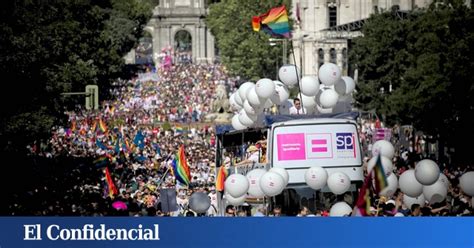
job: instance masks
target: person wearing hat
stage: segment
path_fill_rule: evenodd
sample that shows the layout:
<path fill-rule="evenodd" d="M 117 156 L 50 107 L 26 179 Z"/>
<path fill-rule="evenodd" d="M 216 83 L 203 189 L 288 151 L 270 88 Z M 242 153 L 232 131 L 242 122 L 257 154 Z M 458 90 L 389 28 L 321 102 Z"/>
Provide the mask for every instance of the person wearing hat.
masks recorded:
<path fill-rule="evenodd" d="M 260 155 L 260 151 L 256 146 L 252 145 L 248 148 L 247 149 L 247 159 L 244 160 L 236 164 L 236 166 L 246 165 L 249 164 L 258 163 L 259 161 Z"/>

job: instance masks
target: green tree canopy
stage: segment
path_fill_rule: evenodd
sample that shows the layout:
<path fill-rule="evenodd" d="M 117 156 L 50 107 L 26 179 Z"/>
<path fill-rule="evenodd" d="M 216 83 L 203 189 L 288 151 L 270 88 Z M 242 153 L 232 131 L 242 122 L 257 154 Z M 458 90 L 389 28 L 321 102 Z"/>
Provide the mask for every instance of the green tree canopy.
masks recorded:
<path fill-rule="evenodd" d="M 354 40 L 354 45 L 350 55 L 352 61 L 359 70 L 359 81 L 355 97 L 358 105 L 364 109 L 374 109 L 385 117 L 387 123 L 413 124 L 416 128 L 447 142 L 452 147 L 456 147 L 456 154 L 461 156 L 468 155 L 463 140 L 473 140 L 473 92 L 472 73 L 474 69 L 474 29 L 474 12 L 460 1 L 454 0 L 441 4 L 432 4 L 427 10 L 418 10 L 407 14 L 402 20 L 396 12 L 386 12 L 372 16 L 362 30 L 363 36 Z M 472 158 L 458 158 L 472 161 Z"/>
<path fill-rule="evenodd" d="M 246 80 L 257 80 L 265 77 L 275 79 L 277 67 L 277 62 L 281 64 L 282 44 L 272 47 L 268 40 L 271 37 L 263 32 L 257 32 L 253 31 L 251 23 L 252 17 L 264 14 L 272 8 L 285 4 L 288 12 L 291 8 L 291 1 L 287 0 L 268 0 L 264 1 L 242 0 L 224 0 L 218 3 L 211 4 L 209 14 L 206 19 L 207 25 L 216 39 L 222 61 L 228 68 L 232 74 L 241 76 Z"/>
<path fill-rule="evenodd" d="M 67 106 L 72 106 L 76 103 L 83 103 L 83 98 L 61 98 L 60 93 L 74 91 L 83 91 L 86 84 L 97 84 L 102 89 L 106 89 L 111 81 L 118 77 L 122 71 L 123 57 L 137 42 L 147 21 L 151 16 L 151 0 L 127 0 L 83 1 L 63 0 L 59 1 L 10 1 L 5 3 L 0 12 L 0 70 L 4 79 L 8 78 L 9 82 L 4 82 L 1 97 L 0 134 L 3 148 L 6 143 L 25 145 L 23 144 L 48 133 L 54 123 Z"/>

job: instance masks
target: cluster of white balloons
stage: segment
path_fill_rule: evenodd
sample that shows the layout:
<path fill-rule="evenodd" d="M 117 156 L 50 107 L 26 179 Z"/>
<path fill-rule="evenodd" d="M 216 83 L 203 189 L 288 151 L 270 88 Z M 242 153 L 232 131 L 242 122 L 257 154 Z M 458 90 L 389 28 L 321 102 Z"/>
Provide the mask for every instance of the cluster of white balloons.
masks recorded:
<path fill-rule="evenodd" d="M 236 92 L 231 95 L 229 100 L 231 108 L 235 113 L 232 119 L 232 125 L 234 129 L 239 130 L 251 127 L 259 127 L 263 122 L 264 115 L 263 112 L 265 108 L 269 108 L 275 104 L 279 104 L 287 100 L 289 96 L 289 90 L 284 84 L 279 81 L 274 81 L 268 78 L 264 78 L 257 81 L 257 83 L 249 82 L 243 83 Z"/>
<path fill-rule="evenodd" d="M 353 79 L 345 76 L 341 76 L 341 71 L 339 67 L 332 63 L 324 63 L 319 70 L 319 77 L 309 76 L 301 77 L 300 71 L 296 65 L 284 65 L 279 70 L 279 81 L 275 81 L 267 78 L 260 79 L 256 83 L 250 82 L 246 82 L 241 85 L 237 91 L 230 96 L 229 101 L 231 108 L 235 113 L 232 119 L 232 125 L 234 129 L 239 130 L 245 129 L 249 127 L 259 127 L 263 122 L 263 110 L 274 105 L 288 105 L 289 89 L 299 84 L 301 92 L 298 97 L 300 98 L 304 108 L 311 114 L 317 110 L 321 113 L 330 113 L 340 97 L 350 94 L 355 88 L 355 83 Z"/>
<path fill-rule="evenodd" d="M 420 199 L 421 204 L 419 205 L 423 206 L 425 200 L 431 203 L 435 203 L 444 201 L 447 195 L 449 184 L 449 182 L 446 176 L 440 172 L 438 165 L 433 160 L 424 159 L 417 163 L 415 170 L 409 170 L 403 173 L 400 177 L 400 189 L 409 197 L 418 199 L 423 198 L 423 201 Z M 474 171 L 464 173 L 460 178 L 460 186 L 464 193 L 470 196 L 474 196 Z M 402 177 L 404 181 L 403 188 L 402 187 Z"/>
<path fill-rule="evenodd" d="M 319 190 L 323 188 L 327 185 L 331 192 L 337 195 L 343 194 L 350 188 L 351 182 L 350 178 L 346 174 L 342 172 L 335 172 L 330 175 L 328 175 L 327 171 L 323 168 L 319 166 L 313 166 L 308 169 L 305 173 L 305 181 L 309 187 L 315 190 Z"/>
<path fill-rule="evenodd" d="M 271 197 L 280 194 L 287 185 L 289 180 L 289 174 L 284 168 L 276 168 L 274 167 L 267 171 L 263 169 L 254 169 L 249 172 L 245 176 L 241 174 L 233 174 L 228 177 L 225 182 L 225 197 L 228 203 L 229 204 L 237 206 L 242 205 L 245 201 L 247 197 L 260 198 L 267 196 Z"/>
<path fill-rule="evenodd" d="M 352 93 L 355 88 L 355 81 L 351 77 L 345 76 L 341 76 L 341 70 L 336 64 L 330 63 L 325 63 L 319 68 L 318 77 L 310 76 L 306 76 L 301 79 L 301 93 L 299 97 L 303 103 L 303 105 L 307 110 L 311 114 L 316 112 L 321 113 L 332 113 L 333 109 L 341 98 Z"/>

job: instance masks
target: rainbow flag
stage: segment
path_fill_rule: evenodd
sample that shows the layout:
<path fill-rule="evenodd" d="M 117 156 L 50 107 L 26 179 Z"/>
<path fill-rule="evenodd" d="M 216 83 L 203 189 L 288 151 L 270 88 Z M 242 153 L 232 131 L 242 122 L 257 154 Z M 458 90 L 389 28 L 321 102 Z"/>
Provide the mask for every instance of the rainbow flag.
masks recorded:
<path fill-rule="evenodd" d="M 388 186 L 387 178 L 384 169 L 382 165 L 381 156 L 380 154 L 379 154 L 375 165 L 373 170 L 374 174 L 375 182 L 375 190 L 377 194 L 381 192 L 382 190 Z"/>
<path fill-rule="evenodd" d="M 176 126 L 175 128 L 175 132 L 178 133 L 183 133 L 183 127 L 179 126 Z"/>
<path fill-rule="evenodd" d="M 288 20 L 288 16 L 286 8 L 283 4 L 282 6 L 273 8 L 268 12 L 259 16 L 254 16 L 252 19 L 252 24 L 253 30 L 257 32 L 261 29 L 268 34 L 274 37 L 283 38 L 290 38 L 291 36 L 290 28 Z"/>
<path fill-rule="evenodd" d="M 76 121 L 74 120 L 71 121 L 71 126 L 70 130 L 73 132 L 77 131 L 76 130 Z"/>
<path fill-rule="evenodd" d="M 370 172 L 366 177 L 364 182 L 359 192 L 359 195 L 356 203 L 355 210 L 355 215 L 358 216 L 370 216 L 371 214 L 370 208 L 371 206 L 371 189 L 370 184 L 372 180 L 372 175 Z"/>
<path fill-rule="evenodd" d="M 100 130 L 104 133 L 106 133 L 108 129 L 106 123 L 101 119 L 99 119 L 99 126 Z"/>
<path fill-rule="evenodd" d="M 114 198 L 114 195 L 118 194 L 118 191 L 114 183 L 109 171 L 108 167 L 106 167 L 105 172 L 106 180 L 108 188 L 108 191 L 109 197 Z"/>
<path fill-rule="evenodd" d="M 172 163 L 172 172 L 176 179 L 177 180 L 182 183 L 186 185 L 189 185 L 191 177 L 189 168 L 186 161 L 185 153 L 184 149 L 184 145 L 181 145 L 175 158 Z"/>
<path fill-rule="evenodd" d="M 107 155 L 104 155 L 95 160 L 93 162 L 97 168 L 100 168 L 106 166 L 110 159 L 109 158 Z"/>
<path fill-rule="evenodd" d="M 216 184 L 216 190 L 219 191 L 224 191 L 224 187 L 226 178 L 228 177 L 229 173 L 228 169 L 226 169 L 224 165 L 222 165 L 219 170 L 217 175 Z"/>

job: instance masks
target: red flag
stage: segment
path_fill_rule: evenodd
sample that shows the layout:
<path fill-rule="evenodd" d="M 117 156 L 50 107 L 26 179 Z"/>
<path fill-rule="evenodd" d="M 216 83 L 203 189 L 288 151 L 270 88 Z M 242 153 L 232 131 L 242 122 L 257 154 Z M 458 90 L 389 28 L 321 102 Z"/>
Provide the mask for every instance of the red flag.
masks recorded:
<path fill-rule="evenodd" d="M 371 214 L 370 210 L 371 204 L 371 194 L 371 188 L 372 174 L 373 173 L 369 172 L 365 179 L 365 180 L 359 192 L 359 195 L 356 203 L 355 210 L 355 215 L 358 216 L 370 216 Z"/>
<path fill-rule="evenodd" d="M 118 194 L 118 191 L 115 185 L 114 184 L 113 180 L 110 174 L 108 167 L 106 167 L 105 172 L 106 180 L 108 187 L 109 195 L 112 199 L 114 196 L 114 195 Z"/>

